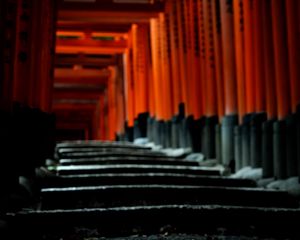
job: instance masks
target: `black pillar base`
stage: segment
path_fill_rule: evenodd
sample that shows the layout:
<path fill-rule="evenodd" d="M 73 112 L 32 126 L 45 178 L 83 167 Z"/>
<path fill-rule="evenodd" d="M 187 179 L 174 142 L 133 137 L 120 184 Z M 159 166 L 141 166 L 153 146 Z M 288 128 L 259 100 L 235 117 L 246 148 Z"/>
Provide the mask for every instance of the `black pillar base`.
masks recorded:
<path fill-rule="evenodd" d="M 164 130 L 163 139 L 164 137 L 163 143 L 163 147 L 166 148 L 171 148 L 171 129 L 172 125 L 171 121 L 167 121 L 163 123 L 165 124 L 164 125 L 163 132 Z"/>
<path fill-rule="evenodd" d="M 155 135 L 154 140 L 154 141 L 156 145 L 160 145 L 163 146 L 164 138 L 163 140 L 164 128 L 164 121 L 162 120 L 158 120 L 160 121 L 155 121 L 154 128 L 155 128 L 154 132 L 155 130 L 154 137 Z"/>
<path fill-rule="evenodd" d="M 154 140 L 154 125 L 153 127 L 155 119 L 149 116 L 147 120 L 147 137 L 149 142 L 153 142 Z"/>
<path fill-rule="evenodd" d="M 262 112 L 263 113 L 257 113 L 252 115 L 251 121 L 250 132 L 250 150 L 251 166 L 255 168 L 263 167 L 262 166 L 262 124 L 267 120 L 267 116 L 266 113 Z"/>
<path fill-rule="evenodd" d="M 247 114 L 243 117 L 242 132 L 242 165 L 243 167 L 252 165 L 251 164 L 250 155 L 250 124 L 252 116 L 252 114 Z"/>
<path fill-rule="evenodd" d="M 125 140 L 131 142 L 133 142 L 134 138 L 133 137 L 134 133 L 133 129 L 134 129 L 133 127 L 129 127 L 126 121 L 125 124 Z"/>
<path fill-rule="evenodd" d="M 174 116 L 172 119 L 171 124 L 171 147 L 174 148 L 179 148 L 180 144 L 179 146 L 179 128 L 180 126 L 178 116 Z"/>
<path fill-rule="evenodd" d="M 152 126 L 152 136 L 153 140 L 152 138 L 153 143 L 157 144 L 158 140 L 158 121 L 154 118 L 153 117 Z"/>
<path fill-rule="evenodd" d="M 215 140 L 216 152 L 216 156 L 217 162 L 221 164 L 222 162 L 222 152 L 221 135 L 221 125 L 219 124 L 218 123 L 215 127 Z"/>
<path fill-rule="evenodd" d="M 203 130 L 205 123 L 205 117 L 202 117 L 202 118 L 195 120 L 194 120 L 193 124 L 193 128 L 191 129 L 192 143 L 192 148 L 193 152 L 200 152 L 202 151 L 201 147 L 202 145 L 202 141 L 201 137 L 203 132 Z"/>
<path fill-rule="evenodd" d="M 195 136 L 194 137 L 195 133 L 194 131 L 195 127 L 195 122 L 194 117 L 195 116 L 191 115 L 186 118 L 186 124 L 187 140 L 187 147 L 191 148 L 192 150 L 193 148 L 193 144 Z"/>
<path fill-rule="evenodd" d="M 294 113 L 293 115 L 289 115 L 286 119 L 286 147 L 287 173 L 287 177 L 290 177 L 297 176 L 298 173 L 297 168 L 298 168 L 297 161 L 297 131 L 295 131 L 296 127 L 296 116 Z"/>
<path fill-rule="evenodd" d="M 141 131 L 140 131 L 138 119 L 135 119 L 134 121 L 133 134 L 133 138 L 134 140 L 138 138 L 141 138 Z"/>
<path fill-rule="evenodd" d="M 236 171 L 240 170 L 243 166 L 242 157 L 242 127 L 240 126 L 235 126 L 234 129 L 234 151 L 235 167 L 235 171 Z"/>
<path fill-rule="evenodd" d="M 205 120 L 205 124 L 203 129 L 202 142 L 202 152 L 205 156 L 205 157 L 210 159 L 216 157 L 215 136 L 215 128 L 218 123 L 218 117 L 216 116 L 212 116 L 210 117 L 206 117 Z"/>
<path fill-rule="evenodd" d="M 229 167 L 231 170 L 235 164 L 234 163 L 234 128 L 238 123 L 238 116 L 236 115 L 226 115 L 228 116 L 224 116 L 222 120 L 221 133 L 222 154 L 222 160 L 224 165 Z"/>
<path fill-rule="evenodd" d="M 191 116 L 188 117 L 183 119 L 182 118 L 180 129 L 180 147 L 183 148 L 188 148 L 192 146 L 191 128 L 192 128 L 193 121 L 193 117 Z"/>
<path fill-rule="evenodd" d="M 269 178 L 274 177 L 274 170 L 273 143 L 273 125 L 275 121 L 276 120 L 268 120 L 262 124 L 262 161 L 263 177 L 265 178 Z"/>
<path fill-rule="evenodd" d="M 137 119 L 135 119 L 134 124 L 134 139 L 141 138 L 146 138 L 147 136 L 147 127 L 148 123 L 149 113 L 140 113 Z"/>
<path fill-rule="evenodd" d="M 185 133 L 184 128 L 185 130 L 184 125 L 184 119 L 180 119 L 178 124 L 179 124 L 178 128 L 179 146 L 181 148 L 185 148 L 186 146 Z"/>
<path fill-rule="evenodd" d="M 126 141 L 126 138 L 125 134 L 117 133 L 115 135 L 115 141 Z"/>
<path fill-rule="evenodd" d="M 284 120 L 280 120 L 282 121 L 278 121 L 273 124 L 273 146 L 274 166 L 274 175 L 276 179 L 284 179 L 287 177 L 286 162 L 286 124 Z"/>
<path fill-rule="evenodd" d="M 166 122 L 164 121 L 159 121 L 159 134 L 160 142 L 159 146 L 160 144 L 164 149 L 166 146 Z"/>

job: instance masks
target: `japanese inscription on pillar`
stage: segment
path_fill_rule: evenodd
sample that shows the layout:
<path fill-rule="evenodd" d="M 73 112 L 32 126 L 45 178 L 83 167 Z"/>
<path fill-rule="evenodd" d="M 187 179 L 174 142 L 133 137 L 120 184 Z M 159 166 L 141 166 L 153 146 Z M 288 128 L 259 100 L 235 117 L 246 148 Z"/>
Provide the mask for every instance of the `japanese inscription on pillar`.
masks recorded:
<path fill-rule="evenodd" d="M 203 58 L 201 59 L 205 59 L 205 34 L 204 19 L 203 2 L 203 0 L 200 0 L 200 22 L 199 20 L 200 24 L 200 56 Z"/>

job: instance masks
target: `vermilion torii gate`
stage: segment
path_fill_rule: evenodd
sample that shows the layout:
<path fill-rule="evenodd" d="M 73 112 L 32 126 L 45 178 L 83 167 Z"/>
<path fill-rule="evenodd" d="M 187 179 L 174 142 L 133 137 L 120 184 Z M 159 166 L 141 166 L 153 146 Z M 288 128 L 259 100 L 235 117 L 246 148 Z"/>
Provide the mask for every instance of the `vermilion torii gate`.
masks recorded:
<path fill-rule="evenodd" d="M 93 138 L 106 139 L 147 137 L 152 141 L 165 147 L 192 147 L 194 151 L 201 151 L 209 158 L 217 158 L 220 162 L 237 170 L 244 166 L 263 167 L 264 175 L 282 178 L 296 175 L 299 162 L 299 117 L 296 112 L 300 102 L 299 84 L 299 15 L 300 3 L 296 0 L 186 0 L 146 1 L 142 4 L 98 0 L 86 2 L 59 1 L 56 9 L 56 1 L 20 0 L 1 0 L 1 22 L 3 29 L 1 39 L 1 109 L 10 109 L 13 100 L 49 112 L 51 108 L 71 110 L 75 102 L 94 102 L 91 108 L 82 104 L 72 109 L 90 109 L 86 116 L 94 118 L 86 124 L 91 130 Z M 88 81 L 96 82 L 101 77 L 106 80 L 87 91 L 87 78 L 65 78 L 70 86 L 78 81 L 77 90 L 63 90 L 58 76 L 53 82 L 55 26 L 57 27 L 56 48 L 57 60 L 54 67 L 59 68 L 66 65 L 73 71 L 105 70 L 106 76 L 94 75 Z M 105 55 L 110 56 L 105 60 L 94 59 Z M 54 99 L 51 93 L 54 85 Z"/>
<path fill-rule="evenodd" d="M 296 114 L 299 103 L 299 68 L 295 67 L 299 64 L 299 29 L 299 3 L 295 1 L 274 0 L 266 1 L 253 0 L 217 1 L 204 0 L 184 1 L 165 1 L 165 10 L 156 17 L 150 19 L 148 33 L 150 38 L 149 45 L 145 47 L 145 42 L 133 41 L 132 51 L 141 57 L 140 62 L 126 65 L 142 73 L 130 76 L 134 84 L 128 84 L 127 95 L 131 99 L 127 109 L 127 118 L 129 126 L 133 127 L 133 120 L 147 111 L 154 121 L 160 123 L 153 130 L 158 136 L 163 130 L 163 138 L 186 137 L 189 146 L 195 146 L 192 141 L 201 142 L 202 150 L 208 157 L 216 157 L 225 164 L 230 165 L 234 159 L 236 169 L 249 165 L 255 167 L 264 166 L 264 176 L 275 176 L 279 178 L 296 175 Z M 178 105 L 185 106 L 182 126 L 178 125 L 178 134 L 168 130 L 168 122 L 175 124 L 174 116 L 178 121 L 180 113 Z M 132 39 L 148 35 L 143 32 L 147 26 L 137 24 L 131 33 Z M 168 146 L 171 141 L 153 138 L 159 143 Z M 200 131 L 195 134 L 196 124 L 200 123 Z M 149 47 L 151 54 L 147 56 Z M 138 85 L 145 86 L 141 89 Z M 192 122 L 186 120 L 192 118 Z M 138 107 L 143 104 L 143 108 Z"/>

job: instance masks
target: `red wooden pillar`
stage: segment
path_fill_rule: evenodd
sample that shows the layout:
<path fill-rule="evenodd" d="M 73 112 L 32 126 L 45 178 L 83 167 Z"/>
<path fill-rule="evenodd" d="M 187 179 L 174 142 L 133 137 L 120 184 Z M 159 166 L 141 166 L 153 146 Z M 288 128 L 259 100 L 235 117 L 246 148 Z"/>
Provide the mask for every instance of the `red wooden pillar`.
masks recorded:
<path fill-rule="evenodd" d="M 187 79 L 186 64 L 187 64 L 186 59 L 187 52 L 186 43 L 186 31 L 184 23 L 185 22 L 184 7 L 184 0 L 179 0 L 177 3 L 176 1 L 177 7 L 178 30 L 179 34 L 178 33 L 179 51 L 179 61 L 180 75 L 180 79 L 181 93 L 183 102 L 185 105 L 185 110 L 187 113 L 187 106 L 188 100 L 186 84 Z"/>
<path fill-rule="evenodd" d="M 193 37 L 192 42 L 193 40 L 194 56 L 194 84 L 193 88 L 195 92 L 196 99 L 195 100 L 196 102 L 194 115 L 195 119 L 199 119 L 204 115 L 203 108 L 203 97 L 201 93 L 202 89 L 201 88 L 201 82 L 204 80 L 202 76 L 201 66 L 200 45 L 200 10 L 199 1 L 197 0 L 193 0 L 190 7 L 191 7 L 191 11 L 193 14 Z"/>
<path fill-rule="evenodd" d="M 232 2 L 228 1 L 220 1 L 221 11 L 222 33 L 222 40 L 224 48 L 223 49 L 223 57 L 224 77 L 225 99 L 225 114 L 228 115 L 236 114 L 237 112 L 236 80 L 235 67 L 235 55 L 234 40 L 233 17 L 233 7 Z"/>
<path fill-rule="evenodd" d="M 129 47 L 126 49 L 124 57 L 124 62 L 126 66 L 126 70 L 125 79 L 126 77 L 125 85 L 126 91 L 127 119 L 129 126 L 133 126 L 134 120 L 140 113 L 150 112 L 152 118 L 155 114 L 154 84 L 153 67 L 153 63 L 149 60 L 152 56 L 151 49 L 149 45 L 150 33 L 150 29 L 149 24 L 143 24 L 133 24 L 130 31 L 128 42 Z"/>
<path fill-rule="evenodd" d="M 55 39 L 56 13 L 56 1 L 50 0 L 41 1 L 37 0 L 31 0 L 30 4 L 32 5 L 32 13 L 30 33 L 31 38 L 30 43 L 31 43 L 30 48 L 29 57 L 31 66 L 30 67 L 30 77 L 31 83 L 29 95 L 31 98 L 30 102 L 32 107 L 37 107 L 45 111 L 51 111 L 51 105 L 53 82 L 53 74 Z"/>
<path fill-rule="evenodd" d="M 203 114 L 202 103 L 202 99 L 199 93 L 199 84 L 201 80 L 200 57 L 199 29 L 199 14 L 198 9 L 199 11 L 198 5 L 196 0 L 188 0 L 188 6 L 187 17 L 189 25 L 189 33 L 188 46 L 187 44 L 189 54 L 190 62 L 189 66 L 191 74 L 189 81 L 189 86 L 190 104 L 192 109 L 192 113 L 195 119 L 199 119 Z"/>
<path fill-rule="evenodd" d="M 4 75 L 2 101 L 2 105 L 10 105 L 13 100 L 30 106 L 37 107 L 45 111 L 50 111 L 51 106 L 53 79 L 54 44 L 55 38 L 55 29 L 56 1 L 44 0 L 46 1 L 28 0 L 23 0 L 13 1 L 8 0 L 3 3 L 4 17 L 5 22 L 12 23 L 8 26 L 3 26 L 3 30 L 5 45 L 3 53 L 4 66 L 3 71 Z"/>
<path fill-rule="evenodd" d="M 154 118 L 155 116 L 156 111 L 155 106 L 154 89 L 154 85 L 153 68 L 153 64 L 151 58 L 151 46 L 149 46 L 148 58 L 148 62 L 147 67 L 149 69 L 148 73 L 149 83 L 149 111 L 150 117 Z M 149 36 L 150 38 L 150 34 L 149 32 Z"/>
<path fill-rule="evenodd" d="M 120 136 L 124 134 L 125 111 L 125 101 L 124 82 L 124 78 L 123 71 L 121 70 L 123 67 L 122 59 L 119 56 L 118 59 L 116 69 L 117 73 L 116 78 L 116 87 L 115 85 L 116 91 L 116 116 L 117 120 L 116 125 L 116 133 Z"/>
<path fill-rule="evenodd" d="M 207 92 L 206 65 L 206 45 L 205 40 L 206 42 L 205 35 L 205 30 L 206 32 L 205 26 L 204 15 L 203 0 L 199 0 L 198 2 L 199 14 L 199 38 L 200 58 L 200 66 L 198 66 L 201 70 L 200 87 L 201 91 L 198 92 L 202 95 L 202 107 L 204 115 L 208 114 L 207 113 Z"/>
<path fill-rule="evenodd" d="M 0 96 L 0 108 L 4 110 L 11 110 L 12 105 L 14 72 L 14 59 L 16 48 L 15 41 L 16 43 L 16 26 L 18 17 L 17 16 L 17 11 L 19 2 L 12 0 L 5 0 L 0 2 L 0 21 L 1 25 L 0 38 L 1 55 L 0 74 L 0 81 L 1 85 Z"/>
<path fill-rule="evenodd" d="M 192 56 L 191 35 L 191 26 L 190 17 L 189 0 L 184 0 L 182 3 L 183 16 L 182 20 L 183 22 L 183 26 L 185 42 L 184 50 L 186 55 L 186 65 L 185 63 L 186 77 L 185 81 L 186 89 L 187 102 L 186 105 L 186 112 L 187 116 L 192 115 L 193 113 L 193 103 L 194 97 L 192 91 L 191 93 L 193 72 L 192 60 Z"/>
<path fill-rule="evenodd" d="M 244 25 L 245 55 L 245 75 L 246 97 L 246 113 L 251 113 L 255 112 L 255 75 L 254 66 L 255 68 L 254 61 L 254 35 L 253 4 L 253 0 L 244 0 L 243 3 L 244 21 Z"/>
<path fill-rule="evenodd" d="M 272 26 L 271 4 L 272 0 L 262 0 L 263 6 L 263 11 L 262 15 L 263 17 L 263 44 L 264 64 L 264 76 L 266 85 L 266 107 L 267 115 L 268 119 L 273 119 L 277 116 L 276 88 L 275 76 L 274 59 L 273 41 Z"/>
<path fill-rule="evenodd" d="M 178 108 L 179 104 L 183 101 L 182 98 L 181 86 L 180 77 L 180 70 L 179 63 L 180 65 L 179 53 L 179 36 L 178 27 L 179 29 L 178 23 L 179 23 L 177 15 L 177 9 L 178 5 L 175 1 L 170 0 L 166 3 L 169 4 L 170 9 L 169 10 L 169 27 L 170 31 L 171 63 L 171 72 L 172 82 L 173 104 L 173 112 L 177 114 L 178 112 Z"/>
<path fill-rule="evenodd" d="M 224 92 L 223 71 L 223 48 L 222 44 L 221 25 L 221 24 L 220 1 L 221 0 L 214 0 L 216 1 L 212 1 L 212 16 L 213 26 L 214 48 L 214 52 L 216 78 L 217 92 L 217 100 L 218 114 L 219 120 L 220 122 L 224 114 Z"/>
<path fill-rule="evenodd" d="M 161 89 L 161 93 L 163 97 L 163 101 L 161 102 L 163 109 L 163 119 L 166 120 L 170 120 L 174 113 L 172 110 L 173 110 L 172 105 L 172 99 L 170 69 L 170 57 L 169 52 L 170 48 L 169 39 L 167 33 L 169 29 L 167 28 L 168 14 L 164 14 L 162 13 L 160 14 L 159 15 L 159 20 L 160 48 L 160 52 L 161 58 L 160 56 L 161 67 L 162 67 L 160 72 L 161 74 L 161 81 L 160 85 Z"/>
<path fill-rule="evenodd" d="M 29 90 L 30 85 L 31 87 L 30 80 L 30 76 L 29 71 L 30 65 L 29 52 L 30 44 L 29 39 L 29 35 L 31 25 L 29 19 L 33 13 L 32 12 L 32 8 L 28 8 L 28 6 L 25 8 L 22 7 L 22 1 L 17 1 L 17 6 L 16 13 L 17 11 L 16 24 L 16 35 L 15 44 L 14 61 L 14 65 L 13 63 L 14 68 L 13 91 L 13 100 L 21 103 L 28 104 Z M 28 18 L 21 18 L 22 15 Z M 17 37 L 23 35 L 23 38 Z"/>
<path fill-rule="evenodd" d="M 111 66 L 109 67 L 110 75 L 108 82 L 107 93 L 108 114 L 108 119 L 107 124 L 108 132 L 107 139 L 110 140 L 115 140 L 115 136 L 117 123 L 116 108 L 117 103 L 116 99 L 116 93 L 115 89 L 116 85 L 116 77 L 117 75 L 116 68 Z"/>
<path fill-rule="evenodd" d="M 238 101 L 238 106 L 239 120 L 240 124 L 242 122 L 242 118 L 245 114 L 246 113 L 245 98 L 246 89 L 245 88 L 245 74 L 244 53 L 245 49 L 244 44 L 244 22 L 243 1 L 241 0 L 236 0 L 233 2 L 234 6 L 234 18 L 235 40 L 235 46 L 236 46 L 235 50 L 236 66 L 237 85 Z"/>
<path fill-rule="evenodd" d="M 214 43 L 213 30 L 212 9 L 212 5 L 211 0 L 203 0 L 204 17 L 205 35 L 205 46 L 206 54 L 205 52 L 206 62 L 206 80 L 207 84 L 206 85 L 207 95 L 206 116 L 210 117 L 212 116 L 216 116 L 217 114 L 217 100 L 216 95 L 217 95 L 215 64 L 215 54 Z"/>
<path fill-rule="evenodd" d="M 255 111 L 258 112 L 263 112 L 266 110 L 265 105 L 265 86 L 264 69 L 264 65 L 263 42 L 263 11 L 262 7 L 263 1 L 259 0 L 253 0 L 253 4 L 254 12 L 253 16 L 254 32 L 254 70 L 255 78 L 254 76 L 255 82 Z"/>
<path fill-rule="evenodd" d="M 134 79 L 135 91 L 134 90 L 135 96 L 135 112 L 136 118 L 140 113 L 144 113 L 149 111 L 149 101 L 148 103 L 149 96 L 148 91 L 149 81 L 148 76 L 147 61 L 146 57 L 147 57 L 148 46 L 147 42 L 148 36 L 148 26 L 145 24 L 134 24 L 132 28 L 133 40 L 133 58 L 134 76 L 133 74 Z"/>
<path fill-rule="evenodd" d="M 297 4 L 300 5 L 299 0 L 285 0 L 286 14 L 287 27 L 288 47 L 288 52 L 289 68 L 290 82 L 291 104 L 292 112 L 296 112 L 296 108 L 300 101 L 300 62 L 300 49 L 299 40 L 300 42 L 299 17 L 300 13 L 297 8 Z M 298 13 L 298 18 L 296 17 Z"/>
<path fill-rule="evenodd" d="M 131 63 L 132 65 L 131 57 L 132 51 L 130 47 L 125 51 L 123 59 L 124 65 L 124 80 L 126 96 L 125 95 L 126 109 L 126 119 L 128 127 L 133 127 L 134 123 L 134 85 L 132 75 L 132 68 Z"/>
<path fill-rule="evenodd" d="M 139 81 L 140 74 L 138 64 L 139 66 L 139 51 L 140 51 L 138 47 L 138 28 L 137 24 L 133 24 L 131 28 L 132 38 L 132 78 L 134 89 L 133 93 L 134 95 L 134 106 L 135 104 L 134 118 L 137 118 L 138 114 L 139 114 L 143 104 L 141 95 L 142 96 L 140 80 Z"/>
<path fill-rule="evenodd" d="M 194 36 L 193 32 L 193 28 L 194 22 L 192 21 L 193 13 L 192 9 L 191 0 L 185 0 L 183 5 L 184 13 L 184 23 L 185 35 L 186 47 L 185 45 L 186 51 L 186 79 L 185 84 L 186 82 L 187 105 L 186 103 L 187 109 L 187 115 L 194 115 L 194 113 L 196 109 L 196 101 L 195 80 L 194 51 L 193 36 Z"/>
<path fill-rule="evenodd" d="M 151 57 L 151 53 L 150 34 L 150 25 L 151 24 L 147 23 L 146 28 L 146 36 L 144 36 L 145 46 L 145 61 L 146 59 L 145 66 L 146 76 L 147 80 L 147 84 L 145 90 L 148 94 L 147 99 L 147 104 L 149 113 L 151 117 L 154 117 L 155 113 L 155 107 L 153 97 L 154 99 L 153 79 L 152 64 Z"/>
<path fill-rule="evenodd" d="M 285 11 L 285 1 L 281 0 L 274 0 L 270 3 L 272 3 L 272 17 L 273 31 L 274 49 L 275 71 L 277 103 L 278 117 L 280 120 L 284 118 L 288 115 L 290 111 L 289 78 L 288 58 L 288 54 L 287 47 L 288 49 L 287 40 L 286 24 Z"/>
<path fill-rule="evenodd" d="M 161 67 L 159 59 L 160 58 L 159 47 L 160 49 L 159 40 L 160 42 L 159 35 L 159 22 L 157 18 L 154 18 L 150 20 L 151 37 L 151 49 L 152 61 L 153 83 L 154 96 L 153 100 L 155 101 L 155 116 L 157 120 L 161 120 L 163 119 L 163 115 L 162 100 L 163 102 L 162 96 L 160 84 L 161 84 Z"/>

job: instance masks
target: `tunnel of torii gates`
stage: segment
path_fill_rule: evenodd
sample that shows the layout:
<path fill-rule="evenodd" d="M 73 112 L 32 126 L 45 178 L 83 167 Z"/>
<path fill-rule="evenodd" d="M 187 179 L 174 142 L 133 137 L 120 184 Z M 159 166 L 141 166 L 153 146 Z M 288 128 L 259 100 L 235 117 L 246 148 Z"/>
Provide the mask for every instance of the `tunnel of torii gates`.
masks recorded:
<path fill-rule="evenodd" d="M 57 130 L 58 137 L 110 140 L 120 139 L 131 140 L 142 137 L 165 147 L 179 148 L 190 147 L 196 152 L 201 152 L 208 158 L 215 158 L 220 162 L 237 170 L 244 166 L 263 167 L 264 177 L 286 178 L 300 173 L 300 135 L 299 131 L 300 75 L 300 13 L 300 0 L 211 0 L 119 1 L 107 0 L 103 1 L 1 0 L 1 73 L 1 111 L 13 111 L 14 102 L 56 114 Z"/>

